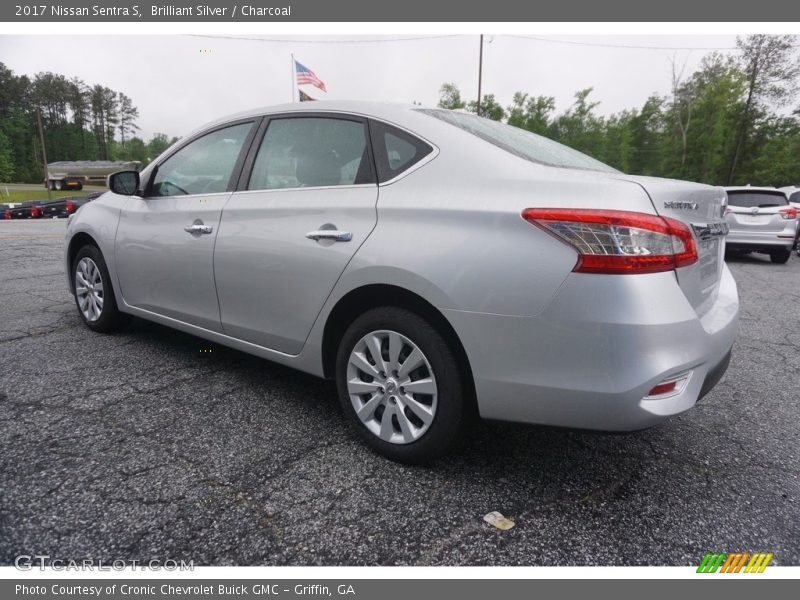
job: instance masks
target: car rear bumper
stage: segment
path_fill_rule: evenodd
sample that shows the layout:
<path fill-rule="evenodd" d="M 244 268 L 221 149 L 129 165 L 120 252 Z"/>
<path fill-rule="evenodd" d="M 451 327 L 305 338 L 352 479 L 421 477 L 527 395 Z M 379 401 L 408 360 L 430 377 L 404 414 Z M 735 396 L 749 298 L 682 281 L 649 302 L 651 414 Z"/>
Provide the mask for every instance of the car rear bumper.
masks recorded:
<path fill-rule="evenodd" d="M 782 231 L 776 232 L 770 232 L 743 230 L 731 230 L 726 238 L 726 247 L 730 249 L 743 248 L 776 248 L 784 247 L 789 249 L 793 246 L 796 235 L 796 225 L 785 227 Z"/>
<path fill-rule="evenodd" d="M 690 408 L 719 381 L 727 367 L 738 324 L 739 305 L 736 283 L 725 265 L 716 298 L 703 315 L 698 316 L 677 284 L 674 273 L 627 276 L 571 274 L 561 287 L 550 306 L 541 314 L 530 318 L 443 310 L 464 344 L 473 371 L 480 414 L 483 418 L 599 430 L 622 431 L 646 428 Z M 679 394 L 660 399 L 645 399 L 649 391 L 667 378 L 688 373 L 688 380 Z"/>

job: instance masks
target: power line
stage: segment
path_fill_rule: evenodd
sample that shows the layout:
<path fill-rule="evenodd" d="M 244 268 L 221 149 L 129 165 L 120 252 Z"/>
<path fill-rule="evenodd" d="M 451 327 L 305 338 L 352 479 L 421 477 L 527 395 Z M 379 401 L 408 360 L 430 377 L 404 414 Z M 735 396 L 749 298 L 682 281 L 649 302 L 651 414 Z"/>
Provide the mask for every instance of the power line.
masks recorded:
<path fill-rule="evenodd" d="M 387 38 L 367 39 L 296 39 L 230 36 L 203 34 L 185 34 L 191 37 L 209 38 L 223 40 L 235 40 L 252 41 L 268 43 L 313 44 L 358 44 L 379 43 L 400 42 L 441 39 L 459 37 L 467 37 L 462 34 L 452 34 Z"/>
<path fill-rule="evenodd" d="M 265 43 L 314 44 L 373 44 L 431 40 L 455 38 L 464 38 L 473 37 L 469 34 L 454 34 L 411 36 L 388 38 L 356 39 L 295 39 L 198 34 L 185 34 L 191 37 L 198 37 L 222 40 L 232 40 L 253 41 Z M 498 38 L 502 37 L 555 44 L 561 44 L 602 48 L 647 50 L 698 51 L 740 51 L 741 49 L 735 46 L 661 46 L 614 44 L 548 38 L 530 35 L 512 34 L 492 34 L 491 37 Z M 791 44 L 792 48 L 800 48 L 800 44 Z"/>
<path fill-rule="evenodd" d="M 519 39 L 538 41 L 548 43 L 553 43 L 583 46 L 599 47 L 623 49 L 656 50 L 696 50 L 701 51 L 724 50 L 741 50 L 737 47 L 692 47 L 670 46 L 652 46 L 636 45 L 614 44 L 607 44 L 592 42 L 584 42 L 572 40 L 564 40 L 540 37 L 528 35 L 519 35 L 510 34 L 497 37 L 507 37 Z M 800 45 L 794 44 L 791 46 L 797 49 Z"/>

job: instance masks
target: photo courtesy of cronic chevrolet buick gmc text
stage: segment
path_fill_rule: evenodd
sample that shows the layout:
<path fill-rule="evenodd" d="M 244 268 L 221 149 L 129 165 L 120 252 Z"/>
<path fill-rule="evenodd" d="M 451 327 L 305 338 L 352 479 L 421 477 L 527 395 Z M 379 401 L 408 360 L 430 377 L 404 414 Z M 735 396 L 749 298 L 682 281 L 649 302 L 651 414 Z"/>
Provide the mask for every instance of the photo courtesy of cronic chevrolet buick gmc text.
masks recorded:
<path fill-rule="evenodd" d="M 109 177 L 110 192 L 81 208 L 68 222 L 65 266 L 81 319 L 94 331 L 111 332 L 133 314 L 312 374 L 335 379 L 342 407 L 358 434 L 377 451 L 400 462 L 425 462 L 443 454 L 461 437 L 471 417 L 612 431 L 642 429 L 690 408 L 719 381 L 728 365 L 740 311 L 735 283 L 724 261 L 726 192 L 720 187 L 626 175 L 565 146 L 513 127 L 465 113 L 409 106 L 355 102 L 317 102 L 261 109 L 217 121 L 185 137 L 140 173 L 125 170 Z"/>

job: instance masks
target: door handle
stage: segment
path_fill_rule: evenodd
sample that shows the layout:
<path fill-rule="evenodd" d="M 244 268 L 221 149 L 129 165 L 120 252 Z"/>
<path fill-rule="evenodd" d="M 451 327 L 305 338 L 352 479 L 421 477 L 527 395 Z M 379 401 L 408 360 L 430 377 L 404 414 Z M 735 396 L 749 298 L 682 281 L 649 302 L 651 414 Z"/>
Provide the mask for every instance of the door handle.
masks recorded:
<path fill-rule="evenodd" d="M 213 230 L 211 226 L 200 224 L 195 224 L 188 226 L 184 227 L 184 231 L 191 234 L 211 234 Z"/>
<path fill-rule="evenodd" d="M 340 242 L 348 242 L 352 240 L 352 234 L 351 232 L 335 230 L 315 230 L 305 234 L 306 238 L 318 241 L 322 239 Z"/>

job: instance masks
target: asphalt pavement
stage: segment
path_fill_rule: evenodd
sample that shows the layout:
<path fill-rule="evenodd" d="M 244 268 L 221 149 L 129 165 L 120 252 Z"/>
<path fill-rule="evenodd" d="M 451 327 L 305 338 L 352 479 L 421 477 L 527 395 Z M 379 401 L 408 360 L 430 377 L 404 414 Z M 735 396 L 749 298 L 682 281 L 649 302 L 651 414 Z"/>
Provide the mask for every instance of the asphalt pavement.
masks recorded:
<path fill-rule="evenodd" d="M 82 325 L 67 287 L 62 262 L 65 221 L 0 221 L 0 564 L 11 564 L 19 554 L 46 554 L 65 560 L 184 559 L 196 564 L 341 565 L 697 565 L 707 551 L 773 551 L 773 564 L 800 564 L 800 261 L 795 255 L 787 265 L 774 265 L 762 254 L 730 261 L 742 300 L 741 329 L 727 376 L 697 407 L 654 428 L 633 434 L 609 435 L 494 423 L 481 424 L 464 450 L 427 468 L 400 466 L 371 453 L 347 429 L 331 383 L 138 319 L 120 335 L 97 335 Z M 501 532 L 482 521 L 489 511 L 499 511 L 517 524 Z"/>

